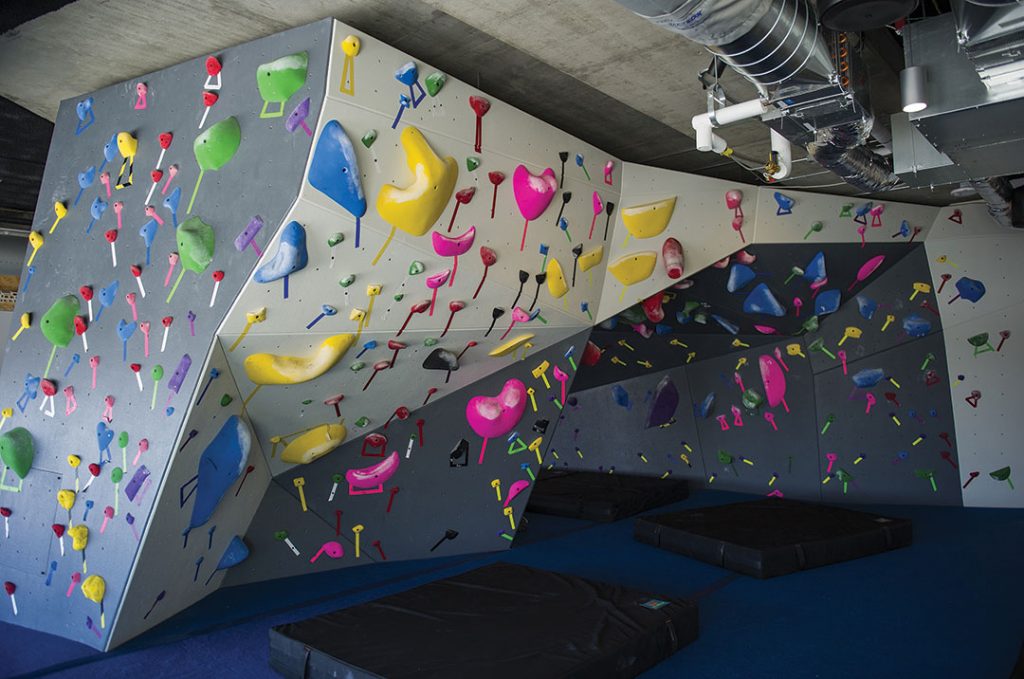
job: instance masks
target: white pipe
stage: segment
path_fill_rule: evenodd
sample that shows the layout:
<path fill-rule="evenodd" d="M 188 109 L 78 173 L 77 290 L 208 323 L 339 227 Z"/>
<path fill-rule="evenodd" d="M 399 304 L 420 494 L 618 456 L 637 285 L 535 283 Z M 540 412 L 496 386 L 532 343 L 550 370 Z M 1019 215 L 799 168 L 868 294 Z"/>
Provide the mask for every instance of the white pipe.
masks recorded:
<path fill-rule="evenodd" d="M 776 180 L 781 180 L 789 175 L 792 164 L 792 154 L 791 145 L 788 139 L 778 133 L 775 129 L 771 129 L 771 143 L 772 151 L 776 152 L 779 169 L 772 177 Z"/>
<path fill-rule="evenodd" d="M 691 124 L 695 132 L 697 149 L 704 152 L 711 151 L 722 153 L 728 150 L 727 142 L 713 132 L 713 128 L 726 125 L 743 120 L 760 116 L 768 110 L 767 104 L 758 98 L 718 109 L 712 112 L 697 115 L 692 118 Z"/>

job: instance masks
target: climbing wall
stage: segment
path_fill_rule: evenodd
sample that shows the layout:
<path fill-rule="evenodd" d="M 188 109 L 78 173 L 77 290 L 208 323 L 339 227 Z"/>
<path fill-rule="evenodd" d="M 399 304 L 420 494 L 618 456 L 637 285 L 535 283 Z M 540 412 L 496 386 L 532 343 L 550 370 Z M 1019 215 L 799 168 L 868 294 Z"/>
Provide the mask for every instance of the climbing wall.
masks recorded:
<path fill-rule="evenodd" d="M 221 330 L 221 341 L 274 480 L 246 537 L 253 556 L 231 574 L 231 582 L 259 580 L 385 560 L 508 548 L 574 372 L 574 366 L 599 301 L 603 280 L 602 245 L 618 195 L 617 160 L 430 68 L 363 34 L 357 52 L 345 26 L 336 27 L 326 106 L 313 130 L 314 142 L 300 197 Z M 487 441 L 474 422 L 492 406 L 504 411 Z M 578 257 L 589 263 L 587 271 L 573 270 Z M 286 356 L 310 360 L 301 369 Z"/>
<path fill-rule="evenodd" d="M 54 633 L 101 649 L 116 644 L 200 597 L 207 570 L 193 591 L 173 581 L 180 575 L 190 584 L 198 555 L 215 564 L 231 536 L 245 532 L 253 507 L 224 505 L 209 523 L 220 526 L 210 551 L 205 551 L 209 525 L 197 530 L 187 553 L 181 551 L 181 534 L 188 521 L 179 518 L 178 484 L 196 474 L 198 454 L 221 425 L 221 412 L 204 409 L 218 403 L 230 378 L 222 356 L 208 364 L 215 333 L 257 260 L 254 248 L 264 248 L 298 194 L 312 139 L 301 130 L 289 132 L 285 124 L 289 111 L 308 97 L 313 111 L 319 110 L 325 87 L 331 27 L 329 20 L 216 53 L 209 65 L 204 57 L 64 102 L 57 118 L 31 240 L 41 245 L 24 272 L 15 317 L 27 314 L 28 327 L 7 345 L 0 381 L 0 403 L 13 411 L 2 427 L 0 505 L 10 511 L 8 533 L 0 538 L 0 579 L 15 586 L 16 617 L 12 605 L 0 607 L 1 619 Z M 264 100 L 257 86 L 256 66 L 303 51 L 309 64 L 281 117 L 260 118 Z M 189 415 L 190 404 L 215 365 L 224 375 L 197 413 Z M 236 248 L 236 238 L 255 214 L 266 224 L 243 252 Z M 88 530 L 83 552 L 72 549 L 71 528 Z M 81 589 L 91 575 L 103 578 L 102 597 L 90 581 L 91 601 Z M 166 589 L 155 612 L 144 620 L 149 605 Z M 249 479 L 253 491 L 268 481 L 263 464 L 263 479 Z M 76 335 L 73 316 L 79 316 L 84 335 Z M 198 434 L 182 449 L 192 426 Z"/>
<path fill-rule="evenodd" d="M 953 410 L 960 461 L 959 474 L 965 506 L 1022 507 L 1024 499 L 1014 487 L 1014 472 L 1019 473 L 1022 464 L 1019 443 L 1024 437 L 1024 424 L 1016 407 L 1021 368 L 1016 342 L 1024 335 L 1024 310 L 1019 295 L 1023 278 L 1019 264 L 1024 247 L 1024 234 L 998 226 L 989 218 L 982 204 L 940 210 L 926 245 L 934 289 L 941 291 L 936 300 L 944 327 L 943 339 L 948 357 Z"/>
<path fill-rule="evenodd" d="M 557 430 L 546 466 L 688 478 L 716 487 L 810 499 L 853 502 L 961 503 L 959 459 L 950 374 L 939 306 L 922 237 L 929 236 L 937 210 L 909 205 L 848 202 L 838 197 L 761 190 L 752 193 L 756 218 L 744 207 L 743 229 L 757 242 L 693 274 L 687 255 L 688 279 L 623 310 L 595 328 L 565 413 L 565 421 Z M 705 186 L 689 193 L 683 177 L 673 185 L 683 198 L 694 194 L 710 205 Z M 664 236 L 678 237 L 687 249 L 689 233 L 670 226 Z M 739 238 L 728 221 L 718 230 Z"/>
<path fill-rule="evenodd" d="M 1011 253 L 1020 245 L 969 208 L 953 228 L 935 209 L 742 186 L 626 164 L 340 23 L 325 20 L 65 102 L 58 118 L 16 315 L 26 326 L 9 341 L 0 379 L 0 513 L 5 521 L 0 574 L 11 596 L 1 618 L 105 649 L 125 642 L 219 587 L 385 561 L 505 549 L 512 544 L 537 473 L 543 465 L 690 478 L 709 485 L 813 499 L 960 504 L 962 482 L 977 504 L 1014 504 L 1002 424 L 1010 387 L 1000 368 L 1008 351 L 977 340 L 978 326 L 1015 328 L 1010 282 L 984 295 L 973 281 L 939 292 L 941 268 L 961 266 L 1012 282 Z M 968 301 L 947 306 L 946 295 L 962 286 Z"/>

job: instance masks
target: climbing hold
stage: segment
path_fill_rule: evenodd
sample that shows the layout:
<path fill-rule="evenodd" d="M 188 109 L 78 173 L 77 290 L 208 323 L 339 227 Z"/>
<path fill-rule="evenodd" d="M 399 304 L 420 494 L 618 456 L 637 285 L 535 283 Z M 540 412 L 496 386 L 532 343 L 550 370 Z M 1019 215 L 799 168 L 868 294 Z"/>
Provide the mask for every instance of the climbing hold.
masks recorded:
<path fill-rule="evenodd" d="M 734 293 L 743 288 L 756 277 L 755 272 L 748 266 L 741 264 L 733 264 L 730 269 L 729 276 L 727 282 L 727 292 Z"/>
<path fill-rule="evenodd" d="M 549 294 L 555 299 L 560 298 L 568 292 L 568 288 L 562 268 L 559 262 L 556 258 L 552 257 L 548 259 L 546 270 L 547 276 L 546 281 Z"/>
<path fill-rule="evenodd" d="M 649 429 L 670 423 L 678 407 L 680 400 L 680 395 L 678 389 L 670 376 L 666 373 L 655 387 L 645 426 Z"/>
<path fill-rule="evenodd" d="M 655 237 L 660 234 L 666 229 L 673 214 L 676 201 L 676 197 L 669 198 L 645 204 L 621 208 L 621 215 L 623 224 L 631 236 L 639 239 Z"/>
<path fill-rule="evenodd" d="M 259 65 L 256 72 L 257 88 L 264 103 L 260 114 L 260 118 L 282 117 L 285 102 L 305 84 L 308 67 L 308 55 L 306 51 L 282 57 L 267 63 Z M 268 112 L 268 108 L 271 103 L 279 104 L 278 110 Z"/>
<path fill-rule="evenodd" d="M 34 460 L 35 452 L 33 439 L 29 431 L 21 426 L 0 435 L 0 460 L 20 478 L 24 479 L 30 471 Z"/>
<path fill-rule="evenodd" d="M 414 179 L 407 187 L 402 188 L 389 184 L 383 185 L 378 195 L 377 208 L 379 215 L 391 226 L 417 237 L 425 234 L 439 218 L 452 195 L 458 176 L 457 164 L 453 157 L 440 158 L 433 150 L 421 132 L 413 126 L 407 126 L 400 135 L 400 141 L 406 156 L 406 164 Z"/>
<path fill-rule="evenodd" d="M 269 283 L 290 275 L 306 267 L 308 263 L 308 255 L 306 243 L 306 231 L 302 225 L 293 220 L 288 223 L 282 231 L 277 251 L 271 259 L 257 269 L 253 275 L 253 281 L 260 283 Z"/>
<path fill-rule="evenodd" d="M 760 283 L 751 291 L 744 301 L 743 306 L 744 313 L 755 313 L 777 317 L 781 317 L 785 316 L 786 310 L 778 301 L 766 284 Z"/>
<path fill-rule="evenodd" d="M 75 335 L 74 319 L 80 309 L 80 303 L 77 296 L 70 294 L 58 298 L 43 316 L 40 323 L 40 330 L 47 340 L 55 346 L 66 348 Z"/>
<path fill-rule="evenodd" d="M 329 120 L 322 130 L 312 157 L 308 174 L 308 180 L 311 186 L 325 195 L 353 215 L 357 221 L 357 234 L 359 229 L 359 221 L 366 213 L 367 205 L 361 182 L 361 175 L 356 154 L 351 141 L 340 123 L 336 120 Z M 359 239 L 357 235 L 356 244 L 357 248 Z"/>
<path fill-rule="evenodd" d="M 214 229 L 197 217 L 191 217 L 180 225 L 176 232 L 177 236 L 177 249 L 183 268 L 201 274 L 212 261 L 214 253 L 215 241 Z"/>
<path fill-rule="evenodd" d="M 195 503 L 185 535 L 193 529 L 206 523 L 212 515 L 224 495 L 244 471 L 251 447 L 252 434 L 247 424 L 236 415 L 231 415 L 200 456 L 195 484 Z"/>
<path fill-rule="evenodd" d="M 648 278 L 652 274 L 657 261 L 657 253 L 650 251 L 645 251 L 624 255 L 608 266 L 608 271 L 624 286 L 632 285 Z"/>
<path fill-rule="evenodd" d="M 329 453 L 343 443 L 347 435 L 346 426 L 342 423 L 327 423 L 315 427 L 288 443 L 282 452 L 280 458 L 282 462 L 293 464 L 307 464 Z"/>
<path fill-rule="evenodd" d="M 424 82 L 428 93 L 431 97 L 435 97 L 442 89 L 446 81 L 446 74 L 435 72 L 426 77 Z"/>
<path fill-rule="evenodd" d="M 339 334 L 326 338 L 315 353 L 307 357 L 286 356 L 267 353 L 250 354 L 244 361 L 244 369 L 249 379 L 257 385 L 275 385 L 298 384 L 314 379 L 328 371 L 344 355 L 355 339 L 352 334 Z"/>

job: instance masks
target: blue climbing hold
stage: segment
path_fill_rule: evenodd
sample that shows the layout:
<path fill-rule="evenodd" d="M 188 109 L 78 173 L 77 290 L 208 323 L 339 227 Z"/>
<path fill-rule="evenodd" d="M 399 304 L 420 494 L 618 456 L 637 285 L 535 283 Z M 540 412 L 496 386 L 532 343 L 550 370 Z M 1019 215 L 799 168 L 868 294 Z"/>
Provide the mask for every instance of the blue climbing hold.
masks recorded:
<path fill-rule="evenodd" d="M 733 264 L 730 269 L 727 285 L 728 292 L 734 293 L 743 288 L 755 278 L 756 274 L 750 267 L 743 264 Z"/>
<path fill-rule="evenodd" d="M 877 368 L 871 369 L 862 369 L 852 376 L 852 380 L 858 388 L 866 389 L 874 387 L 884 378 L 885 374 L 884 370 Z"/>
<path fill-rule="evenodd" d="M 716 314 L 711 314 L 712 318 L 724 329 L 732 335 L 737 335 L 739 331 L 739 326 L 734 323 L 730 320 Z"/>
<path fill-rule="evenodd" d="M 903 318 L 902 326 L 907 335 L 914 337 L 925 337 L 931 330 L 931 323 L 918 315 L 914 314 Z"/>
<path fill-rule="evenodd" d="M 827 277 L 825 258 L 823 252 L 818 252 L 812 259 L 804 270 L 803 278 L 810 282 L 814 282 L 823 279 Z"/>
<path fill-rule="evenodd" d="M 225 550 L 217 566 L 217 570 L 222 570 L 227 569 L 239 564 L 249 557 L 250 551 L 240 536 L 234 536 Z"/>
<path fill-rule="evenodd" d="M 211 516 L 224 495 L 244 471 L 251 447 L 251 433 L 247 425 L 235 415 L 231 415 L 226 421 L 218 433 L 200 456 L 196 483 L 195 502 L 186 534 L 191 530 L 206 523 Z"/>
<path fill-rule="evenodd" d="M 316 146 L 310 166 L 308 177 L 310 185 L 328 197 L 356 217 L 363 217 L 367 210 L 367 204 L 361 183 L 361 176 L 355 151 L 350 139 L 341 124 L 336 120 L 330 120 L 323 128 Z"/>
<path fill-rule="evenodd" d="M 655 329 L 655 333 L 658 335 L 665 335 L 671 333 L 673 328 L 667 324 L 656 324 Z"/>
<path fill-rule="evenodd" d="M 858 295 L 856 298 L 860 314 L 865 320 L 871 320 L 878 306 L 875 301 L 863 295 Z"/>
<path fill-rule="evenodd" d="M 109 428 L 105 422 L 101 421 L 97 425 L 96 432 L 98 448 L 102 459 L 102 453 L 107 452 L 109 457 L 109 449 L 114 437 L 114 433 L 113 429 Z"/>
<path fill-rule="evenodd" d="M 774 192 L 774 198 L 778 206 L 776 214 L 779 216 L 792 214 L 792 208 L 794 205 L 794 200 L 779 192 Z"/>
<path fill-rule="evenodd" d="M 395 71 L 394 76 L 400 83 L 411 87 L 418 79 L 418 70 L 416 64 L 410 61 L 400 67 Z"/>
<path fill-rule="evenodd" d="M 759 283 L 744 300 L 743 309 L 745 313 L 759 314 L 782 318 L 785 314 L 785 309 L 777 300 L 765 283 Z"/>
<path fill-rule="evenodd" d="M 984 296 L 986 289 L 983 283 L 979 280 L 973 279 L 966 277 L 962 277 L 957 280 L 955 285 L 959 294 L 958 297 L 965 299 L 973 303 L 977 302 Z"/>
<path fill-rule="evenodd" d="M 699 406 L 695 404 L 697 410 L 697 414 L 702 418 L 706 419 L 713 410 L 715 402 L 715 392 L 712 391 L 708 393 Z"/>
<path fill-rule="evenodd" d="M 814 314 L 819 316 L 832 313 L 838 310 L 841 302 L 841 291 L 837 289 L 831 289 L 820 292 L 815 301 L 815 309 Z"/>
<path fill-rule="evenodd" d="M 164 208 L 170 211 L 172 219 L 172 225 L 177 229 L 178 223 L 177 218 L 177 214 L 181 196 L 181 187 L 178 186 L 168 195 L 164 198 L 163 203 Z"/>
<path fill-rule="evenodd" d="M 286 225 L 282 231 L 278 248 L 274 256 L 254 273 L 253 280 L 259 283 L 267 283 L 280 279 L 304 268 L 308 263 L 308 255 L 306 245 L 306 233 L 304 227 L 294 220 Z"/>
<path fill-rule="evenodd" d="M 612 395 L 616 404 L 631 411 L 632 404 L 627 391 L 620 385 L 617 384 L 612 387 Z"/>

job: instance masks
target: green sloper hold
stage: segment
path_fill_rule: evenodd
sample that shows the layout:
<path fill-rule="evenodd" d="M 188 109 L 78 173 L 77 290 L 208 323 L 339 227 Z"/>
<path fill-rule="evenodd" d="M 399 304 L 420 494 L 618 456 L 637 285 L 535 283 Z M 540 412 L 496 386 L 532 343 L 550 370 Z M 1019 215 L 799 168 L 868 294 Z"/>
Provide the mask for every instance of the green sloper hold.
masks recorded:
<path fill-rule="evenodd" d="M 241 131 L 238 121 L 233 117 L 229 117 L 211 126 L 196 138 L 193 145 L 193 149 L 196 160 L 202 171 L 217 171 L 232 159 L 240 146 L 241 136 Z"/>
<path fill-rule="evenodd" d="M 215 242 L 215 235 L 212 227 L 197 217 L 191 217 L 180 225 L 177 230 L 177 247 L 182 265 L 185 269 L 201 274 L 209 265 L 213 259 Z"/>
<path fill-rule="evenodd" d="M 78 298 L 74 295 L 69 294 L 58 298 L 43 316 L 40 323 L 41 332 L 51 344 L 62 348 L 67 347 L 75 335 L 74 324 L 74 317 L 79 314 L 80 306 Z"/>
<path fill-rule="evenodd" d="M 29 431 L 22 427 L 17 427 L 0 436 L 0 460 L 20 478 L 24 479 L 31 469 L 34 459 L 35 452 L 33 439 Z"/>
<path fill-rule="evenodd" d="M 304 85 L 307 76 L 308 64 L 308 55 L 306 51 L 282 57 L 257 67 L 256 75 L 258 90 L 264 102 L 285 102 Z"/>
<path fill-rule="evenodd" d="M 425 85 L 428 92 L 431 97 L 436 96 L 442 89 L 446 81 L 446 75 L 442 73 L 436 72 L 429 75 L 425 80 Z"/>

